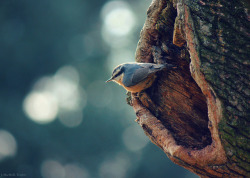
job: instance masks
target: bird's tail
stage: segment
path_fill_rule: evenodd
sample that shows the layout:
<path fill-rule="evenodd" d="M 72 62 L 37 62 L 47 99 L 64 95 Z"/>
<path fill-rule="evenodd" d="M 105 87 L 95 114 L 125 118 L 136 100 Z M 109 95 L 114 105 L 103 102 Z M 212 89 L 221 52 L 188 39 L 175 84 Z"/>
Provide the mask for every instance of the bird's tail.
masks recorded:
<path fill-rule="evenodd" d="M 176 69 L 177 67 L 176 66 L 172 64 L 165 63 L 163 64 L 155 64 L 150 67 L 150 72 L 151 70 L 150 74 L 151 73 L 159 71 L 166 69 L 168 70 L 169 69 Z"/>
<path fill-rule="evenodd" d="M 166 64 L 162 64 L 162 69 L 176 69 L 178 67 L 176 65 L 165 63 Z"/>

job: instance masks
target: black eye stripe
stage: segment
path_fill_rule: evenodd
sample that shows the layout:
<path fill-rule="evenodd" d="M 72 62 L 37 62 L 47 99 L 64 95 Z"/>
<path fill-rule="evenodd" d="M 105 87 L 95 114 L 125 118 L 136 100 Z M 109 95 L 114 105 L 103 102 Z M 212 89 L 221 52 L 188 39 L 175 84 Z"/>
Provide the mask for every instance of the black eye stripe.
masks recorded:
<path fill-rule="evenodd" d="M 118 70 L 118 68 L 114 70 L 113 73 L 114 75 Z"/>
<path fill-rule="evenodd" d="M 114 74 L 114 78 L 118 76 L 123 72 L 121 71 L 119 71 L 115 76 Z"/>
<path fill-rule="evenodd" d="M 112 71 L 114 70 L 112 75 L 113 75 L 113 78 L 115 78 L 118 76 L 123 72 L 123 68 L 121 66 Z M 116 72 L 117 72 L 117 73 Z M 116 74 L 115 73 L 116 73 Z M 114 74 L 115 74 L 115 75 Z"/>

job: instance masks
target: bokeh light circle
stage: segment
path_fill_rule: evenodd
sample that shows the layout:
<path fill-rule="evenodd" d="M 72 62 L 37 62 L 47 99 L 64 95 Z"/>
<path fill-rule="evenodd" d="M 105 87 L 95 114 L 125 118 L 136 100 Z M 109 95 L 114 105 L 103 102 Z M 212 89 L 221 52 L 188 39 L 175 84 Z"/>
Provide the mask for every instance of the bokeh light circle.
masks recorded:
<path fill-rule="evenodd" d="M 138 126 L 134 125 L 131 126 L 125 129 L 125 131 L 123 133 L 123 141 L 128 150 L 133 151 L 138 151 L 142 149 L 146 146 L 149 141 L 149 140 L 145 135 L 143 131 Z"/>
<path fill-rule="evenodd" d="M 45 92 L 32 92 L 25 98 L 24 103 L 24 110 L 28 117 L 32 120 L 38 123 L 43 124 L 51 122 L 56 118 L 58 110 L 58 104 L 56 99 L 51 93 Z"/>
<path fill-rule="evenodd" d="M 102 9 L 101 13 L 101 17 L 103 21 L 102 30 L 102 37 L 105 42 L 110 46 L 116 48 L 118 48 L 130 43 L 131 39 L 128 38 L 128 34 L 130 34 L 134 29 L 136 24 L 136 20 L 135 16 L 133 12 L 127 3 L 123 1 L 111 1 L 106 3 Z"/>
<path fill-rule="evenodd" d="M 15 155 L 17 151 L 17 144 L 15 139 L 13 135 L 7 131 L 1 129 L 0 132 L 0 145 L 1 143 L 0 150 L 0 161 L 1 161 L 6 158 L 9 157 L 11 157 Z"/>

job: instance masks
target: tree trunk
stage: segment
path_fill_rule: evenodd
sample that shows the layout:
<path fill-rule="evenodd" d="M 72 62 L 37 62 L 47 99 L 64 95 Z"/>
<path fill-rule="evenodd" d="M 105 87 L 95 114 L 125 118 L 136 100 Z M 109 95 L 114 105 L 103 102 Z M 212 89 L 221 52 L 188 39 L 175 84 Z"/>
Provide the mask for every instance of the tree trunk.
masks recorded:
<path fill-rule="evenodd" d="M 178 67 L 174 70 L 158 72 L 158 77 L 153 86 L 138 96 L 132 96 L 132 104 L 137 116 L 137 120 L 151 141 L 161 148 L 172 161 L 203 177 L 250 177 L 250 131 L 249 127 L 250 119 L 249 107 L 250 103 L 250 49 L 249 38 L 250 27 L 247 1 L 230 1 L 222 0 L 218 1 L 212 0 L 208 1 L 192 0 L 153 0 L 147 12 L 147 18 L 141 34 L 136 53 L 136 62 L 172 63 Z"/>

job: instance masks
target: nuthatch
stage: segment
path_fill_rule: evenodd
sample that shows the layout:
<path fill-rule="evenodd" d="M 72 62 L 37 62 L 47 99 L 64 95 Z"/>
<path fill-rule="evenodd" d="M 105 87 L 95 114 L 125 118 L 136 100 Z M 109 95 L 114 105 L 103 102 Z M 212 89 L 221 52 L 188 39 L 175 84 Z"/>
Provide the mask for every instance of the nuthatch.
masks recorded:
<path fill-rule="evenodd" d="M 152 85 L 156 78 L 156 72 L 157 72 L 166 68 L 173 68 L 174 66 L 170 64 L 163 64 L 143 63 L 139 63 L 133 62 L 135 63 L 124 63 L 119 65 L 113 70 L 112 77 L 108 80 L 106 82 L 114 81 L 115 82 L 122 86 L 128 91 L 132 93 L 136 93 L 146 89 L 150 87 Z"/>

